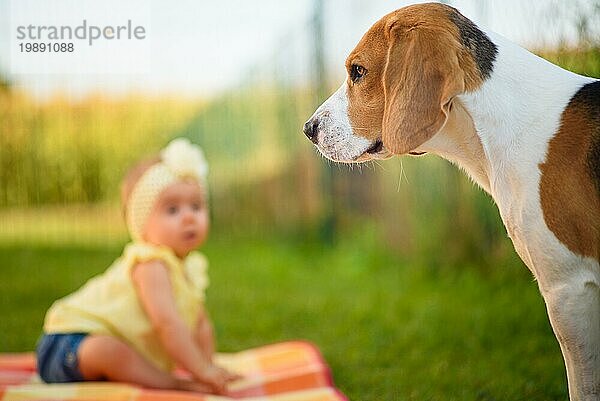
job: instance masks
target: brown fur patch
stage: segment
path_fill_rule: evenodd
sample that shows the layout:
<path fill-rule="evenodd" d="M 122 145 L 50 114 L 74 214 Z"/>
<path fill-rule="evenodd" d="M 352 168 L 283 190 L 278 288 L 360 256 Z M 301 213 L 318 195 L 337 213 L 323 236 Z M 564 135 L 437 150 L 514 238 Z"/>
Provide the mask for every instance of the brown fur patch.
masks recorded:
<path fill-rule="evenodd" d="M 368 72 L 354 84 L 349 78 L 347 90 L 349 103 L 348 115 L 355 134 L 373 141 L 383 136 L 384 145 L 391 151 L 398 154 L 409 152 L 433 136 L 444 124 L 448 112 L 444 108 L 452 97 L 465 91 L 473 91 L 483 83 L 484 76 L 478 65 L 477 55 L 473 53 L 473 45 L 465 46 L 464 38 L 473 38 L 465 29 L 465 24 L 457 25 L 457 11 L 451 7 L 436 3 L 409 6 L 388 14 L 372 26 L 348 57 L 346 63 L 347 71 L 351 71 L 352 65 L 362 65 Z"/>
<path fill-rule="evenodd" d="M 381 132 L 381 127 L 384 105 L 384 97 L 382 83 L 382 79 L 387 59 L 387 50 L 388 46 L 384 31 L 385 17 L 374 25 L 363 37 L 351 54 L 347 57 L 346 68 L 349 73 L 352 65 L 357 64 L 367 68 L 367 73 L 357 84 L 353 83 L 348 79 L 347 85 L 348 103 L 348 116 L 355 134 L 373 141 L 380 138 Z"/>
<path fill-rule="evenodd" d="M 571 251 L 580 255 L 600 259 L 600 159 L 597 150 L 600 145 L 600 83 L 585 85 L 573 98 L 563 113 L 560 127 L 556 135 L 550 142 L 546 162 L 540 165 L 542 175 L 540 185 L 541 204 L 547 226 Z"/>

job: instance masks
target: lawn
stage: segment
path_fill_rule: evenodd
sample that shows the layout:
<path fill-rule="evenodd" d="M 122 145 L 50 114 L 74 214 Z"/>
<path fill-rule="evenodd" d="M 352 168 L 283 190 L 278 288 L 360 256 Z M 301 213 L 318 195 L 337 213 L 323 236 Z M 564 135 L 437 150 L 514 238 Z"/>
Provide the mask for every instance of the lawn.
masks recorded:
<path fill-rule="evenodd" d="M 566 381 L 559 349 L 547 320 L 543 302 L 531 275 L 516 257 L 493 269 L 481 269 L 474 266 L 433 266 L 424 261 L 404 259 L 381 246 L 375 231 L 367 231 L 341 239 L 334 245 L 273 235 L 255 235 L 233 239 L 223 235 L 213 236 L 203 249 L 211 262 L 211 286 L 208 293 L 208 306 L 213 316 L 221 350 L 233 351 L 268 343 L 292 339 L 306 339 L 318 345 L 332 368 L 336 385 L 352 400 L 567 400 Z M 91 276 L 103 270 L 122 250 L 116 245 L 92 246 L 23 245 L 0 245 L 0 351 L 32 351 L 40 329 L 45 310 L 53 300 L 75 289 Z"/>

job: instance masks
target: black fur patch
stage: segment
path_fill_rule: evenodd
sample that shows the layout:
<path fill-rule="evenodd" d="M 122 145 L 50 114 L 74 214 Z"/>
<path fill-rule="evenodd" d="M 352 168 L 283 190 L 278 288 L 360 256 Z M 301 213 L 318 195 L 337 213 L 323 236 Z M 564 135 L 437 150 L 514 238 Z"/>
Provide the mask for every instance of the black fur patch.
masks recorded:
<path fill-rule="evenodd" d="M 487 79 L 491 75 L 493 68 L 493 64 L 496 58 L 498 52 L 497 47 L 484 32 L 479 29 L 472 21 L 465 17 L 457 10 L 452 8 L 450 15 L 450 20 L 458 27 L 461 37 L 461 42 L 471 53 L 479 69 L 483 79 Z"/>
<path fill-rule="evenodd" d="M 589 121 L 589 128 L 591 132 L 591 145 L 587 155 L 586 162 L 588 168 L 591 176 L 599 192 L 600 192 L 600 81 L 596 81 L 585 85 L 576 93 L 570 101 L 567 108 L 572 106 L 583 110 Z"/>

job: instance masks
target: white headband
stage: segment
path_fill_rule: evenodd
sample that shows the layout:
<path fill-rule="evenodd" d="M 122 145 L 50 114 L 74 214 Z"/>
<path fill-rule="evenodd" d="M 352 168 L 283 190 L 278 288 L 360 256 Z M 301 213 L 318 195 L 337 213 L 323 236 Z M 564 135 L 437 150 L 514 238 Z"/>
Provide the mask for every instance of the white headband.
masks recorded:
<path fill-rule="evenodd" d="M 152 166 L 142 175 L 133 188 L 126 205 L 126 221 L 128 229 L 133 240 L 138 241 L 142 240 L 142 233 L 147 220 L 160 193 L 169 186 L 183 179 L 195 179 L 206 193 L 206 178 L 208 171 L 208 165 L 200 147 L 191 143 L 187 138 L 177 138 L 170 142 L 160 153 L 161 162 Z"/>

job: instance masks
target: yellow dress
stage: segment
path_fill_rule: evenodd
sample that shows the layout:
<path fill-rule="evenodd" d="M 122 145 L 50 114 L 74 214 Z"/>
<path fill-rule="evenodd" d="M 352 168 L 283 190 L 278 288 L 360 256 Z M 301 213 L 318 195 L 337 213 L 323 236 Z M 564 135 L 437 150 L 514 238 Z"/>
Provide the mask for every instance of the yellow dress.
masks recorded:
<path fill-rule="evenodd" d="M 46 314 L 43 331 L 48 334 L 63 333 L 85 333 L 111 335 L 128 343 L 143 356 L 161 370 L 170 371 L 175 364 L 166 352 L 140 302 L 132 278 L 132 267 L 137 264 L 151 260 L 161 260 L 167 266 L 177 308 L 187 326 L 192 330 L 204 305 L 205 290 L 208 285 L 206 257 L 197 252 L 191 252 L 183 262 L 168 248 L 135 242 L 127 245 L 122 255 L 103 273 L 91 279 L 77 291 L 55 302 Z"/>

